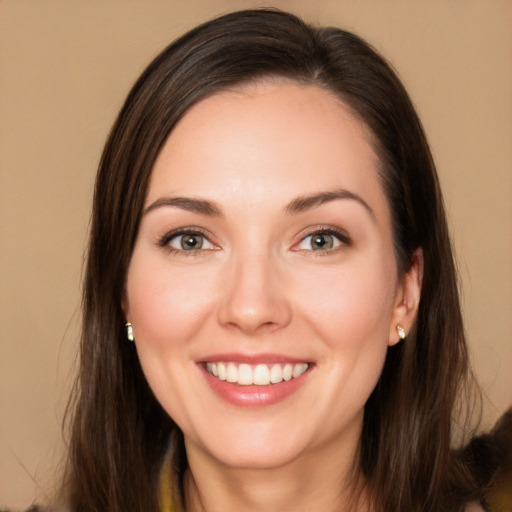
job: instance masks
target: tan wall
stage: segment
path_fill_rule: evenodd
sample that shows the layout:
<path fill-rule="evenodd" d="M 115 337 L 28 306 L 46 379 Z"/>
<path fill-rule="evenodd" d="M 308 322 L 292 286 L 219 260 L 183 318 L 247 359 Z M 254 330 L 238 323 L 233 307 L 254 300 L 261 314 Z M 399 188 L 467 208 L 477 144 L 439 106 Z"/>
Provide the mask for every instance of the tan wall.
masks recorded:
<path fill-rule="evenodd" d="M 23 508 L 52 479 L 54 465 L 61 453 L 60 423 L 71 378 L 79 317 L 79 284 L 93 179 L 103 141 L 127 90 L 149 59 L 180 33 L 215 14 L 264 3 L 239 0 L 210 1 L 0 0 L 0 56 L 1 60 L 0 141 L 1 160 L 0 215 L 0 503 Z M 300 13 L 307 19 L 352 29 L 367 38 L 395 64 L 419 109 L 432 145 L 444 188 L 463 281 L 465 314 L 475 365 L 488 398 L 486 417 L 489 422 L 512 403 L 512 43 L 512 2 L 508 0 L 365 0 L 283 1 L 265 3 Z"/>

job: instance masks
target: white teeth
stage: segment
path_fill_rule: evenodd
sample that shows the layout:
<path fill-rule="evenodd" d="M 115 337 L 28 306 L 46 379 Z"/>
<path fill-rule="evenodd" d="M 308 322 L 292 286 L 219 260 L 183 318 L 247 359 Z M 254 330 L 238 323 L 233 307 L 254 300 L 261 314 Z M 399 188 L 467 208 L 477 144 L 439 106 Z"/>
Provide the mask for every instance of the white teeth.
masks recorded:
<path fill-rule="evenodd" d="M 226 380 L 226 368 L 224 363 L 219 362 L 217 365 L 218 378 L 221 380 Z"/>
<path fill-rule="evenodd" d="M 305 364 L 297 364 L 294 366 L 292 375 L 294 379 L 295 378 L 298 377 L 306 371 L 308 367 L 308 365 L 304 363 Z"/>
<path fill-rule="evenodd" d="M 252 371 L 249 365 L 245 364 L 240 364 L 239 368 L 238 369 L 238 383 L 242 385 L 249 385 L 253 384 L 253 376 Z"/>
<path fill-rule="evenodd" d="M 237 368 L 234 363 L 228 363 L 226 371 L 226 381 L 232 383 L 237 382 L 238 378 L 238 373 Z"/>
<path fill-rule="evenodd" d="M 257 385 L 270 385 L 270 374 L 269 370 L 267 366 L 263 364 L 258 364 L 254 370 L 253 383 Z"/>
<path fill-rule="evenodd" d="M 277 384 L 283 381 L 288 381 L 301 375 L 308 369 L 309 365 L 306 363 L 290 364 L 292 363 L 280 364 L 274 364 L 270 366 L 263 364 L 252 366 L 248 364 L 239 364 L 232 362 L 219 362 L 213 363 L 209 362 L 205 364 L 207 372 L 220 379 L 232 383 L 236 383 L 240 385 L 254 385 L 266 386 L 272 384 Z"/>
<path fill-rule="evenodd" d="M 283 373 L 280 365 L 278 364 L 274 364 L 270 370 L 270 382 L 273 383 L 278 383 L 282 381 L 283 379 Z"/>

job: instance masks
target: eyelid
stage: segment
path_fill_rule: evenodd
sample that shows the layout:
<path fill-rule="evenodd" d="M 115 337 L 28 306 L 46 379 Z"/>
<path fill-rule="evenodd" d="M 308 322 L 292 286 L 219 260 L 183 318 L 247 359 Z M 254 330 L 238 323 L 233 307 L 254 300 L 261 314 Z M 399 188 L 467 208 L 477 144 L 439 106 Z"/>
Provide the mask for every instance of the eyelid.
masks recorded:
<path fill-rule="evenodd" d="M 207 231 L 202 228 L 191 226 L 174 229 L 158 237 L 157 244 L 160 247 L 165 248 L 172 252 L 181 253 L 187 253 L 187 255 L 191 255 L 206 251 L 217 250 L 218 246 L 212 241 L 212 236 Z M 186 235 L 192 235 L 190 234 L 203 236 L 212 247 L 193 250 L 188 251 L 183 249 L 179 249 L 171 246 L 170 243 L 173 239 Z"/>
<path fill-rule="evenodd" d="M 352 240 L 345 230 L 329 225 L 310 226 L 299 235 L 299 240 L 293 244 L 291 250 L 297 252 L 331 253 L 336 251 L 341 247 L 352 246 Z M 162 235 L 158 236 L 157 245 L 162 248 L 165 248 L 172 252 L 183 253 L 191 255 L 207 251 L 218 250 L 219 246 L 212 240 L 212 235 L 205 229 L 195 226 L 182 227 L 166 232 Z M 316 234 L 326 234 L 335 237 L 339 243 L 337 246 L 325 251 L 315 251 L 312 249 L 303 249 L 298 246 L 309 237 L 313 236 Z M 196 249 L 188 251 L 184 249 L 180 249 L 170 246 L 169 243 L 174 239 L 189 234 L 195 234 L 204 237 L 212 247 Z"/>
<path fill-rule="evenodd" d="M 319 254 L 336 252 L 339 248 L 344 246 L 346 247 L 352 245 L 352 240 L 345 230 L 329 225 L 321 225 L 310 227 L 303 231 L 299 236 L 299 241 L 294 243 L 292 250 L 298 252 L 302 251 L 313 252 Z M 315 251 L 312 249 L 303 249 L 298 246 L 308 238 L 318 234 L 326 234 L 334 237 L 338 240 L 339 244 L 331 249 L 324 251 Z"/>

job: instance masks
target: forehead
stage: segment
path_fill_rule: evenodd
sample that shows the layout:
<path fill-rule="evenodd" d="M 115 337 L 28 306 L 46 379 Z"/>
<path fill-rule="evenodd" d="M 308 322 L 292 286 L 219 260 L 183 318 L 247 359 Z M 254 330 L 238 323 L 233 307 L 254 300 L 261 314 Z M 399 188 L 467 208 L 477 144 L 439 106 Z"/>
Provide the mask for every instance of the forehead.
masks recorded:
<path fill-rule="evenodd" d="M 175 127 L 163 148 L 154 166 L 146 203 L 156 200 L 160 193 L 226 197 L 226 183 L 229 189 L 254 200 L 279 196 L 293 196 L 315 191 L 340 187 L 382 195 L 378 170 L 378 159 L 371 143 L 371 136 L 365 124 L 334 94 L 318 86 L 302 85 L 281 80 L 267 80 L 215 93 L 192 106 Z"/>

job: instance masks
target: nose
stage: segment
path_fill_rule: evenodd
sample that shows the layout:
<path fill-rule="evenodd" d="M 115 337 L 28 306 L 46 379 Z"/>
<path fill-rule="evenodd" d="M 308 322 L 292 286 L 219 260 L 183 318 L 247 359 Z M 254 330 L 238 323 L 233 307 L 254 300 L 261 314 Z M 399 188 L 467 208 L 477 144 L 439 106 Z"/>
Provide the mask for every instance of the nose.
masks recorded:
<path fill-rule="evenodd" d="M 269 333 L 284 327 L 290 322 L 292 314 L 291 305 L 287 299 L 285 281 L 277 263 L 267 254 L 251 255 L 241 255 L 237 258 L 232 260 L 226 274 L 227 278 L 218 312 L 219 321 L 223 326 L 240 331 L 247 335 L 253 336 L 263 333 Z"/>

